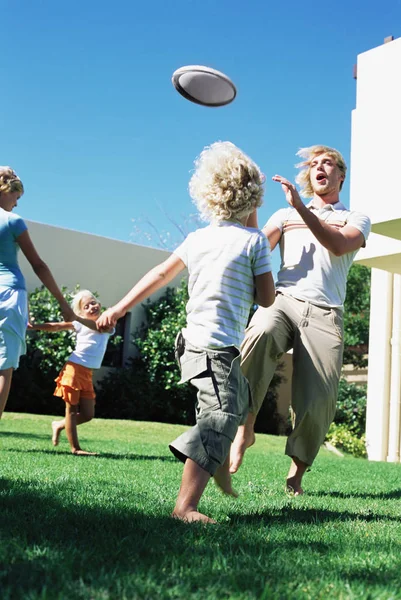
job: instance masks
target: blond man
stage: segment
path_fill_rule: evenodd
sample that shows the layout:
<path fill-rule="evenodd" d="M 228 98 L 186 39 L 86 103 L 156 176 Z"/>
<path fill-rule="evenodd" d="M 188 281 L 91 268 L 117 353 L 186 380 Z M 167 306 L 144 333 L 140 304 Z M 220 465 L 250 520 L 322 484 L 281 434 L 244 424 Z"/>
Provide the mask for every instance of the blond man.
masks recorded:
<path fill-rule="evenodd" d="M 292 459 L 287 479 L 287 489 L 297 495 L 303 494 L 302 479 L 308 467 L 313 463 L 335 414 L 338 385 L 342 366 L 343 344 L 343 303 L 345 298 L 347 274 L 357 251 L 364 245 L 370 230 L 370 219 L 363 214 L 347 210 L 338 199 L 346 174 L 346 164 L 340 153 L 333 148 L 319 145 L 302 149 L 297 153 L 303 160 L 298 166 L 300 171 L 296 179 L 301 188 L 301 195 L 312 200 L 305 205 L 294 184 L 278 174 L 272 179 L 281 184 L 289 207 L 281 209 L 270 218 L 263 229 L 272 249 L 279 243 L 281 256 L 281 266 L 277 279 L 275 304 L 268 309 L 258 308 L 246 332 L 242 348 L 242 368 L 250 384 L 252 395 L 252 406 L 245 425 L 240 427 L 231 450 L 230 473 L 235 473 L 240 465 L 246 448 L 255 443 L 254 424 L 281 355 L 289 350 L 293 350 L 292 406 L 293 414 L 293 429 L 288 438 L 285 452 Z M 257 226 L 255 214 L 252 225 Z"/>

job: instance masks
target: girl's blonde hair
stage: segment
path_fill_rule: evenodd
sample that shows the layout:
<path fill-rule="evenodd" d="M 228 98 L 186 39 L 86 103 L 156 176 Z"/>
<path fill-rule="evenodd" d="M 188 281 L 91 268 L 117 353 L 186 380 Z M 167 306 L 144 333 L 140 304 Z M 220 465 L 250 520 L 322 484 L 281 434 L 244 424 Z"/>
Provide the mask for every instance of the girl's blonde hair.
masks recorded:
<path fill-rule="evenodd" d="M 315 145 L 310 147 L 302 148 L 297 152 L 297 156 L 299 156 L 304 160 L 296 165 L 296 167 L 301 169 L 296 178 L 296 182 L 300 187 L 302 196 L 308 198 L 313 197 L 314 194 L 310 179 L 310 172 L 311 164 L 315 157 L 321 154 L 327 154 L 334 159 L 344 178 L 340 185 L 340 191 L 341 191 L 346 175 L 347 167 L 344 159 L 340 152 L 333 148 L 321 145 Z"/>
<path fill-rule="evenodd" d="M 18 192 L 22 195 L 24 192 L 24 188 L 22 182 L 15 172 L 11 167 L 7 166 L 0 166 L 0 196 L 2 192 L 3 193 Z"/>
<path fill-rule="evenodd" d="M 97 301 L 93 293 L 88 290 L 80 290 L 80 291 L 76 293 L 73 297 L 71 304 L 72 309 L 74 313 L 78 315 L 82 315 L 81 307 L 81 303 L 83 298 L 88 296 L 93 298 Z"/>
<path fill-rule="evenodd" d="M 262 204 L 265 178 L 257 165 L 244 153 L 231 142 L 216 142 L 210 146 L 206 147 L 195 161 L 195 170 L 189 183 L 189 192 L 200 213 L 202 220 L 219 220 L 240 219 L 250 214 Z"/>

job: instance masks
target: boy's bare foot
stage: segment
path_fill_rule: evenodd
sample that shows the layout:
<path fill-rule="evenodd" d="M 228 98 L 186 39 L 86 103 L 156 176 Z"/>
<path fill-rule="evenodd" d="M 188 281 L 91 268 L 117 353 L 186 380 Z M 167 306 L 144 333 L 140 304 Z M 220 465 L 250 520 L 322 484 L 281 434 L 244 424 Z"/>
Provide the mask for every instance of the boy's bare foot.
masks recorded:
<path fill-rule="evenodd" d="M 184 511 L 180 511 L 174 510 L 172 517 L 187 523 L 200 522 L 212 524 L 216 524 L 218 522 L 195 510 Z"/>
<path fill-rule="evenodd" d="M 291 477 L 286 480 L 286 486 L 285 491 L 292 496 L 299 496 L 304 494 L 304 492 L 300 484 L 297 482 L 295 477 Z"/>
<path fill-rule="evenodd" d="M 229 470 L 231 474 L 236 473 L 242 463 L 243 459 L 246 449 L 253 445 L 255 442 L 255 434 L 252 426 L 243 425 L 239 427 L 236 436 L 232 444 L 230 454 L 230 466 Z"/>
<path fill-rule="evenodd" d="M 60 437 L 61 430 L 58 426 L 58 422 L 57 421 L 53 421 L 51 425 L 52 427 L 52 442 L 53 446 L 57 446 L 59 443 L 59 435 Z"/>
<path fill-rule="evenodd" d="M 232 484 L 232 480 L 231 475 L 229 471 L 221 468 L 219 468 L 216 472 L 214 476 L 213 476 L 216 484 L 221 490 L 224 494 L 233 496 L 234 498 L 238 498 L 238 493 L 233 489 Z"/>
<path fill-rule="evenodd" d="M 98 456 L 99 454 L 95 452 L 90 452 L 79 449 L 75 449 L 71 451 L 73 455 L 82 456 Z"/>

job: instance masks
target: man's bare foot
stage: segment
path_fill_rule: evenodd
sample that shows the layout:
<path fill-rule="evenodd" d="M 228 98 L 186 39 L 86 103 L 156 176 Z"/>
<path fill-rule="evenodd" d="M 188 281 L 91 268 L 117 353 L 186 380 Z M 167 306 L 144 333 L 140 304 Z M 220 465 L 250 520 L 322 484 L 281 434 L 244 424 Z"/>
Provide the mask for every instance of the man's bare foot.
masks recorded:
<path fill-rule="evenodd" d="M 59 438 L 61 433 L 61 429 L 58 426 L 58 421 L 53 421 L 51 425 L 52 427 L 52 442 L 53 446 L 57 446 L 59 443 Z"/>
<path fill-rule="evenodd" d="M 95 452 L 90 452 L 79 449 L 74 449 L 73 451 L 72 449 L 72 454 L 78 456 L 98 456 L 99 454 Z"/>
<path fill-rule="evenodd" d="M 176 519 L 180 520 L 186 523 L 199 522 L 207 523 L 211 524 L 215 524 L 218 522 L 195 510 L 183 511 L 176 511 L 175 509 L 171 516 Z"/>
<path fill-rule="evenodd" d="M 254 427 L 240 426 L 237 433 L 235 438 L 231 446 L 230 457 L 230 465 L 229 472 L 232 474 L 236 473 L 242 463 L 243 459 L 246 449 L 253 445 L 255 442 L 255 434 L 253 428 Z"/>
<path fill-rule="evenodd" d="M 286 483 L 286 492 L 293 496 L 298 496 L 303 494 L 304 492 L 301 486 L 304 473 L 307 471 L 308 465 L 300 460 L 298 457 L 292 456 L 290 468 L 287 476 Z"/>
<path fill-rule="evenodd" d="M 304 494 L 304 492 L 300 484 L 296 479 L 295 477 L 288 477 L 286 481 L 286 486 L 285 490 L 289 495 L 294 496 L 299 496 Z"/>
<path fill-rule="evenodd" d="M 234 498 L 238 498 L 238 493 L 233 489 L 232 484 L 232 480 L 231 475 L 229 471 L 225 469 L 219 468 L 216 472 L 214 476 L 213 476 L 216 484 L 221 490 L 224 494 L 233 496 Z"/>

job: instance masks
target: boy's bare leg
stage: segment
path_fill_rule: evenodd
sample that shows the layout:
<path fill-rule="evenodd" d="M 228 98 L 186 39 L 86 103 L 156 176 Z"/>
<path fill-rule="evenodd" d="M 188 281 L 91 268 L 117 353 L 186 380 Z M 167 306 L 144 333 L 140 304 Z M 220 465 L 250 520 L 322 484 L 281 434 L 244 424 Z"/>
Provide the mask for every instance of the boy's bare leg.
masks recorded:
<path fill-rule="evenodd" d="M 193 522 L 198 521 L 206 523 L 215 523 L 217 522 L 198 511 L 198 504 L 203 493 L 210 478 L 210 474 L 191 459 L 189 458 L 185 461 L 181 484 L 176 503 L 172 516 L 186 522 Z"/>
<path fill-rule="evenodd" d="M 295 496 L 302 495 L 304 492 L 301 486 L 303 476 L 308 467 L 308 465 L 297 458 L 298 457 L 293 456 L 286 482 L 286 491 L 294 494 Z"/>
<path fill-rule="evenodd" d="M 10 390 L 13 372 L 13 367 L 8 369 L 0 370 L 0 419 L 5 408 L 8 398 Z"/>
<path fill-rule="evenodd" d="M 239 426 L 236 436 L 232 444 L 230 454 L 230 465 L 229 472 L 233 474 L 237 472 L 243 460 L 246 449 L 253 445 L 255 442 L 255 438 L 254 427 L 257 415 L 253 413 L 249 413 L 245 425 Z"/>
<path fill-rule="evenodd" d="M 238 493 L 233 489 L 232 484 L 232 480 L 229 468 L 230 464 L 230 456 L 228 455 L 225 461 L 217 470 L 214 476 L 215 483 L 225 494 L 230 495 L 236 498 L 238 497 Z"/>

